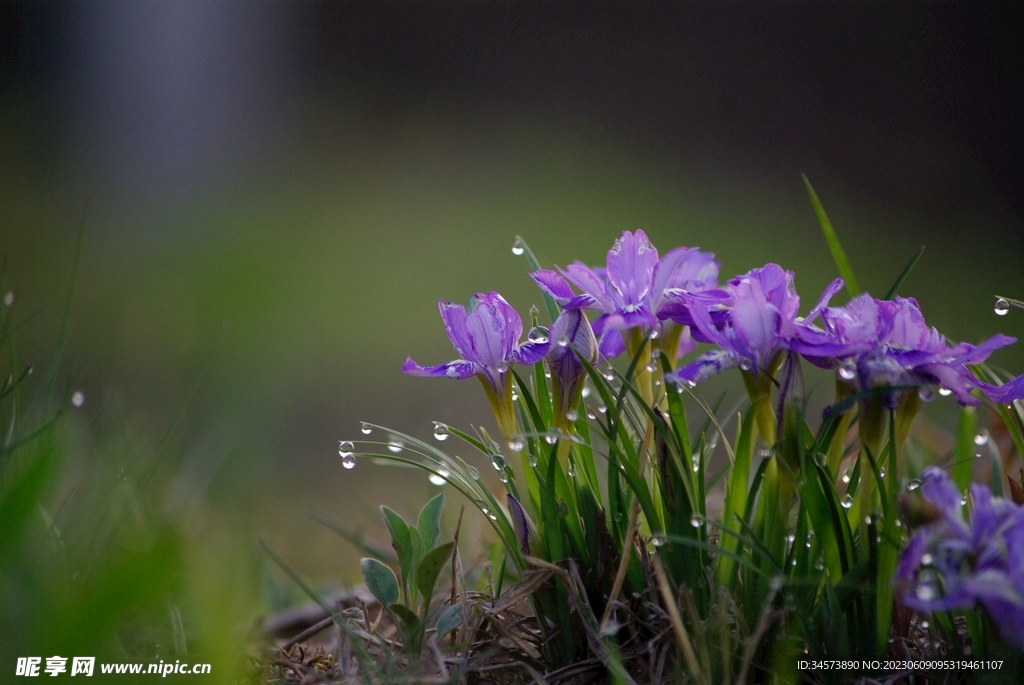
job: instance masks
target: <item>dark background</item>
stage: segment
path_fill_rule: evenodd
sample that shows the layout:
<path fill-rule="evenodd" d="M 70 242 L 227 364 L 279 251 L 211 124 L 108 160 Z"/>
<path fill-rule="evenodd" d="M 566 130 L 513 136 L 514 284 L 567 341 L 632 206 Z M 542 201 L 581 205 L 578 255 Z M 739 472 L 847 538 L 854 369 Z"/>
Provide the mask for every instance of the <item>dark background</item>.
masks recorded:
<path fill-rule="evenodd" d="M 86 392 L 81 418 L 95 432 L 143 439 L 163 429 L 182 406 L 189 407 L 174 435 L 181 454 L 168 462 L 166 477 L 209 501 L 216 512 L 271 540 L 302 569 L 326 576 L 339 573 L 338 544 L 305 521 L 301 510 L 311 504 L 360 525 L 373 521 L 378 500 L 413 510 L 430 492 L 421 475 L 372 467 L 341 473 L 334 450 L 365 419 L 428 436 L 430 420 L 491 425 L 477 384 L 404 377 L 398 370 L 407 353 L 428 364 L 452 358 L 435 309 L 437 298 L 465 301 L 474 291 L 499 289 L 523 314 L 538 297 L 508 247 L 522 233 L 544 264 L 599 263 L 618 232 L 643 227 L 662 251 L 684 243 L 717 252 L 725 278 L 772 260 L 796 271 L 805 311 L 835 272 L 799 177 L 807 172 L 833 220 L 863 287 L 880 295 L 921 243 L 928 250 L 902 291 L 919 299 L 929 321 L 952 338 L 976 342 L 998 331 L 1022 336 L 1021 316 L 993 317 L 993 295 L 1024 296 L 1020 60 L 1012 46 L 1020 28 L 1007 4 L 965 3 L 124 3 L 0 4 L 0 240 L 5 280 L 22 314 L 46 308 L 18 341 L 21 356 L 50 354 L 67 288 L 74 241 L 89 198 L 66 385 Z M 1024 354 L 1015 347 L 994 359 L 1014 372 L 1024 370 Z M 954 415 L 955 403 L 942 399 L 929 409 L 940 421 Z"/>

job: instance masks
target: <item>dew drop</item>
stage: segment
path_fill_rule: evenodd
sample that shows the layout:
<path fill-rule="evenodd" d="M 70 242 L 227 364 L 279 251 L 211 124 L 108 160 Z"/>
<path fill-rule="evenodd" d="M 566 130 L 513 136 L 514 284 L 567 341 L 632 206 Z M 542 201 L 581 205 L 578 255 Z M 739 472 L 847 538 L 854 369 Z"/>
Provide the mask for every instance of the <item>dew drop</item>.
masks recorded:
<path fill-rule="evenodd" d="M 856 372 L 857 370 L 855 361 L 851 359 L 846 359 L 840 366 L 838 370 L 838 374 L 840 378 L 847 381 L 852 380 L 856 377 Z"/>
<path fill-rule="evenodd" d="M 824 563 L 823 558 L 819 557 L 815 563 L 814 564 L 814 568 L 815 570 L 820 571 L 824 570 Z"/>
<path fill-rule="evenodd" d="M 934 562 L 934 556 L 930 553 L 924 553 L 921 557 L 920 564 L 924 566 L 931 566 Z"/>
<path fill-rule="evenodd" d="M 491 463 L 495 470 L 500 471 L 504 471 L 507 465 L 505 459 L 499 454 L 492 454 L 490 457 Z"/>
<path fill-rule="evenodd" d="M 471 478 L 475 480 L 479 480 L 480 476 L 479 471 L 475 467 L 470 465 L 467 469 Z"/>
<path fill-rule="evenodd" d="M 536 455 L 532 453 L 527 453 L 527 460 L 532 467 L 536 467 L 538 463 L 538 459 Z"/>
<path fill-rule="evenodd" d="M 851 477 L 849 471 L 847 471 L 842 475 L 841 479 L 844 484 L 849 484 L 851 480 Z"/>
<path fill-rule="evenodd" d="M 400 440 L 394 438 L 388 443 L 387 447 L 389 451 L 396 454 L 401 452 L 404 446 Z"/>
<path fill-rule="evenodd" d="M 846 509 L 850 509 L 853 505 L 853 499 L 851 495 L 847 494 L 842 498 L 841 503 L 842 507 Z"/>
<path fill-rule="evenodd" d="M 884 478 L 886 473 L 885 469 L 884 467 L 879 469 L 879 476 L 880 478 Z"/>
<path fill-rule="evenodd" d="M 350 470 L 354 468 L 356 464 L 356 457 L 351 453 L 345 453 L 341 455 L 342 462 L 343 468 Z"/>
<path fill-rule="evenodd" d="M 539 344 L 543 344 L 549 342 L 549 332 L 547 328 L 540 326 L 531 327 L 527 337 L 530 342 Z"/>
<path fill-rule="evenodd" d="M 434 422 L 434 430 L 433 435 L 436 440 L 441 441 L 447 440 L 450 434 L 448 426 L 446 424 L 438 422 Z"/>
<path fill-rule="evenodd" d="M 936 396 L 934 389 L 930 386 L 922 386 L 918 391 L 918 395 L 922 402 L 930 402 L 934 400 Z"/>
<path fill-rule="evenodd" d="M 587 414 L 587 418 L 591 420 L 595 420 L 596 419 L 596 415 L 594 411 L 588 409 Z"/>
<path fill-rule="evenodd" d="M 822 452 L 817 452 L 814 456 L 814 462 L 819 466 L 824 468 L 827 464 L 827 459 L 826 455 Z"/>
<path fill-rule="evenodd" d="M 575 478 L 577 474 L 576 466 L 574 461 L 570 459 L 567 469 L 567 475 L 571 478 Z"/>
<path fill-rule="evenodd" d="M 556 341 L 558 346 L 563 348 L 568 346 L 570 341 L 567 336 L 561 336 Z"/>
<path fill-rule="evenodd" d="M 436 486 L 441 486 L 445 484 L 445 479 L 438 474 L 431 473 L 427 476 L 430 483 Z"/>
<path fill-rule="evenodd" d="M 739 368 L 744 371 L 750 371 L 753 367 L 752 363 L 749 359 L 744 359 L 739 363 Z"/>
<path fill-rule="evenodd" d="M 525 442 L 522 436 L 514 435 L 508 442 L 509 449 L 515 452 L 521 452 L 525 447 Z"/>
<path fill-rule="evenodd" d="M 361 424 L 361 431 L 364 435 L 368 435 L 372 433 L 372 428 L 369 424 L 365 422 Z"/>
<path fill-rule="evenodd" d="M 547 367 L 546 369 L 545 367 L 544 376 L 546 379 L 550 379 L 552 377 L 550 371 Z"/>
<path fill-rule="evenodd" d="M 516 239 L 513 244 L 511 249 L 513 254 L 519 256 L 523 255 L 525 250 L 523 243 L 520 239 Z"/>
<path fill-rule="evenodd" d="M 81 407 L 84 403 L 85 398 L 83 392 L 75 390 L 71 397 L 71 403 L 75 408 Z"/>
<path fill-rule="evenodd" d="M 658 328 L 652 328 L 648 335 L 649 339 L 654 340 L 658 338 L 660 334 L 660 332 Z"/>
<path fill-rule="evenodd" d="M 925 630 L 929 629 L 931 623 L 927 620 L 921 620 L 919 624 L 922 629 Z"/>
<path fill-rule="evenodd" d="M 559 516 L 564 518 L 568 513 L 568 507 L 566 502 L 560 500 L 557 507 Z"/>
<path fill-rule="evenodd" d="M 791 532 L 786 535 L 786 541 L 792 544 L 795 540 L 795 533 Z"/>
<path fill-rule="evenodd" d="M 482 506 L 481 508 L 481 512 L 485 515 L 489 515 L 490 514 L 490 510 L 485 506 Z"/>
<path fill-rule="evenodd" d="M 602 414 L 606 413 L 607 409 L 606 405 L 601 404 L 597 406 L 597 411 Z"/>
<path fill-rule="evenodd" d="M 574 422 L 578 419 L 578 411 L 571 409 L 566 412 L 566 420 Z"/>
<path fill-rule="evenodd" d="M 983 429 L 974 436 L 974 444 L 978 446 L 985 445 L 989 440 L 989 434 L 987 429 Z"/>
<path fill-rule="evenodd" d="M 503 484 L 507 484 L 509 479 L 508 478 L 508 477 L 504 471 L 499 471 L 498 475 L 499 481 Z"/>
<path fill-rule="evenodd" d="M 656 547 L 661 547 L 665 545 L 667 541 L 664 535 L 657 532 L 651 539 L 652 544 Z"/>
<path fill-rule="evenodd" d="M 644 367 L 647 372 L 652 373 L 656 371 L 657 369 L 657 365 L 653 363 L 649 363 Z"/>
<path fill-rule="evenodd" d="M 502 362 L 497 365 L 497 369 L 500 374 L 508 373 L 509 366 L 506 362 Z"/>
<path fill-rule="evenodd" d="M 582 397 L 585 398 L 589 397 L 592 391 L 589 385 L 584 385 L 581 394 Z"/>
<path fill-rule="evenodd" d="M 339 441 L 339 454 L 344 455 L 344 453 L 350 453 L 354 451 L 354 444 L 350 441 Z"/>
<path fill-rule="evenodd" d="M 14 301 L 14 295 L 13 291 L 8 291 L 4 296 L 3 302 L 6 307 L 11 307 Z"/>
<path fill-rule="evenodd" d="M 960 502 L 961 506 L 962 506 L 966 505 L 968 500 L 968 496 L 964 494 L 961 498 Z"/>
<path fill-rule="evenodd" d="M 560 436 L 558 430 L 551 430 L 544 435 L 544 439 L 546 443 L 550 445 L 554 445 L 558 440 Z"/>
<path fill-rule="evenodd" d="M 919 488 L 921 484 L 921 481 L 917 479 L 913 479 L 908 483 L 907 487 L 908 491 L 913 491 Z"/>
<path fill-rule="evenodd" d="M 941 396 L 946 397 L 952 394 L 951 390 L 945 387 L 940 386 L 938 390 L 938 394 Z"/>
<path fill-rule="evenodd" d="M 1008 312 L 1010 307 L 1010 303 L 1006 299 L 1002 298 L 997 298 L 994 308 L 995 313 L 1000 316 L 1005 316 Z"/>
<path fill-rule="evenodd" d="M 615 372 L 613 368 L 609 366 L 605 371 L 603 375 L 606 380 L 610 382 L 615 379 Z"/>
<path fill-rule="evenodd" d="M 698 513 L 696 513 L 691 516 L 690 521 L 690 525 L 695 528 L 699 528 L 704 524 L 704 520 L 703 516 Z"/>

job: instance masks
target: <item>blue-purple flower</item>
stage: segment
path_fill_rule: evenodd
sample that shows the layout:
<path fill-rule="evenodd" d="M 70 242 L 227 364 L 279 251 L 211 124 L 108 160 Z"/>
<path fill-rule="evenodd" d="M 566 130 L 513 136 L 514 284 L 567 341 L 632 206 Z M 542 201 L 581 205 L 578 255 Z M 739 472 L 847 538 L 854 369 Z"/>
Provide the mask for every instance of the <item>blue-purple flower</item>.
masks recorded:
<path fill-rule="evenodd" d="M 930 467 L 923 474 L 921 493 L 941 513 L 939 518 L 917 530 L 900 557 L 894 580 L 898 594 L 904 605 L 917 611 L 930 612 L 970 608 L 979 602 L 988 611 L 1005 639 L 1018 648 L 1024 649 L 1024 507 L 1002 498 L 993 497 L 989 488 L 982 484 L 970 484 L 972 511 L 970 521 L 964 519 L 960 493 L 942 469 Z"/>
<path fill-rule="evenodd" d="M 797 317 L 800 301 L 794 286 L 794 274 L 774 264 L 768 264 L 729 281 L 729 298 L 727 303 L 711 303 L 692 297 L 687 297 L 693 328 L 693 336 L 697 341 L 715 344 L 717 348 L 704 354 L 671 375 L 670 380 L 692 385 L 701 382 L 722 371 L 737 366 L 755 373 L 769 365 L 779 352 L 789 348 L 789 343 L 796 335 L 802 321 Z"/>
<path fill-rule="evenodd" d="M 995 401 L 1005 403 L 1024 397 L 1024 382 L 1019 378 L 1000 386 L 985 383 L 974 376 L 969 367 L 982 362 L 995 350 L 1015 342 L 1014 338 L 998 334 L 978 346 L 967 343 L 952 345 L 934 328 L 927 325 L 915 299 L 898 297 L 891 300 L 879 300 L 862 293 L 843 307 L 819 307 L 798 329 L 798 339 L 790 346 L 814 364 L 827 368 L 839 368 L 841 377 L 864 389 L 903 385 L 938 385 L 951 391 L 962 405 L 977 405 L 979 400 L 970 393 L 977 388 Z M 812 323 L 820 312 L 824 328 L 819 328 Z"/>
<path fill-rule="evenodd" d="M 520 342 L 523 331 L 521 317 L 498 293 L 493 291 L 486 294 L 478 294 L 471 299 L 468 309 L 458 304 L 439 301 L 439 308 L 448 336 L 460 358 L 440 365 L 425 367 L 408 357 L 401 370 L 412 375 L 466 379 L 477 375 L 490 399 L 500 429 L 507 439 L 516 431 L 514 410 L 511 399 L 511 380 L 508 372 L 511 364 L 533 364 L 543 358 L 550 346 L 549 340 Z"/>
<path fill-rule="evenodd" d="M 598 344 L 588 319 L 581 310 L 567 310 L 562 311 L 550 329 L 550 337 L 552 344 L 546 358 L 551 375 L 556 428 L 572 433 L 574 420 L 573 415 L 581 398 L 585 369 L 576 352 L 591 364 L 596 364 L 599 358 Z"/>
<path fill-rule="evenodd" d="M 636 328 L 652 330 L 659 325 L 658 321 L 687 308 L 686 294 L 708 293 L 704 296 L 725 300 L 727 294 L 716 290 L 719 265 L 712 254 L 701 252 L 695 248 L 676 248 L 659 259 L 658 252 L 641 229 L 634 234 L 628 231 L 622 233 L 607 254 L 606 268 L 592 268 L 575 261 L 560 272 L 540 270 L 531 274 L 535 282 L 563 308 L 568 310 L 589 309 L 600 311 L 601 315 L 593 322 L 593 331 L 599 337 L 600 354 L 611 359 L 626 350 L 621 331 Z M 573 292 L 570 282 L 583 292 L 579 296 Z"/>

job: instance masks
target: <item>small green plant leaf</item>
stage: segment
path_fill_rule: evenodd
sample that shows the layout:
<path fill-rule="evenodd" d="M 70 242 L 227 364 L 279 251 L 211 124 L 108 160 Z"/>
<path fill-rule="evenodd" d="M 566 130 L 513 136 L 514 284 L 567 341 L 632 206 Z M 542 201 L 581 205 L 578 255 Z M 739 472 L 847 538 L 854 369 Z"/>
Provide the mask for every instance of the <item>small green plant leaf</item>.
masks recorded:
<path fill-rule="evenodd" d="M 424 506 L 419 515 L 417 526 L 419 532 L 421 544 L 421 556 L 425 556 L 436 545 L 440 530 L 440 521 L 445 501 L 445 497 L 443 493 L 434 497 Z"/>
<path fill-rule="evenodd" d="M 851 298 L 858 296 L 861 292 L 855 279 L 844 250 L 817 196 L 806 175 L 801 175 L 803 179 L 816 214 L 837 267 L 845 282 L 846 288 Z"/>
<path fill-rule="evenodd" d="M 459 603 L 448 608 L 439 618 L 436 624 L 437 638 L 439 640 L 453 630 L 462 625 L 463 620 L 462 607 Z"/>
<path fill-rule="evenodd" d="M 400 570 L 403 578 L 403 582 L 407 582 L 413 567 L 415 552 L 409 526 L 401 516 L 386 506 L 381 506 L 381 513 L 392 540 L 392 544 L 398 557 Z"/>
<path fill-rule="evenodd" d="M 397 578 L 391 568 L 376 559 L 368 558 L 363 558 L 360 563 L 361 573 L 365 584 L 376 599 L 384 606 L 388 606 L 397 602 L 399 595 L 399 590 Z"/>
<path fill-rule="evenodd" d="M 451 555 L 455 543 L 452 541 L 440 546 L 426 554 L 419 564 L 416 573 L 417 587 L 423 599 L 425 609 L 429 607 L 429 603 L 438 577 Z"/>
<path fill-rule="evenodd" d="M 387 606 L 388 611 L 395 620 L 396 626 L 401 634 L 406 651 L 411 654 L 418 654 L 422 647 L 424 631 L 424 626 L 421 620 L 409 607 L 399 603 L 393 603 Z"/>

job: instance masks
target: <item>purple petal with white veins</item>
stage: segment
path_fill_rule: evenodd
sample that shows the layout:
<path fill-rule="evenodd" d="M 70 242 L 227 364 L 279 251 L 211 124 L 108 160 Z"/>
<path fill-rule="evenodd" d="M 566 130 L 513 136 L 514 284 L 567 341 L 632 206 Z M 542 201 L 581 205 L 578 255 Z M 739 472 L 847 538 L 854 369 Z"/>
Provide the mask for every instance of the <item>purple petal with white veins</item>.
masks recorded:
<path fill-rule="evenodd" d="M 444 377 L 462 380 L 470 378 L 479 371 L 479 367 L 470 361 L 458 360 L 439 365 L 426 367 L 416 363 L 410 356 L 402 366 L 402 371 L 410 375 L 430 377 Z"/>
<path fill-rule="evenodd" d="M 467 313 L 465 307 L 456 303 L 449 303 L 439 300 L 439 310 L 448 336 L 454 347 L 462 358 L 472 358 L 472 346 L 466 335 L 466 323 Z"/>
<path fill-rule="evenodd" d="M 653 327 L 657 325 L 658 321 L 657 317 L 644 306 L 639 306 L 635 309 L 629 310 L 634 305 L 630 305 L 625 309 L 620 309 L 608 315 L 604 322 L 604 328 L 608 329 L 623 330 L 639 327 Z"/>
<path fill-rule="evenodd" d="M 668 252 L 658 261 L 653 270 L 652 281 L 650 292 L 651 307 L 653 311 L 659 311 L 660 306 L 664 291 L 668 288 L 674 276 L 686 260 L 690 253 L 695 250 L 692 248 L 676 248 Z"/>
<path fill-rule="evenodd" d="M 624 353 L 626 349 L 625 343 L 619 330 L 613 329 L 606 329 L 599 337 L 599 349 L 601 356 L 607 359 L 613 359 Z"/>
<path fill-rule="evenodd" d="M 533 365 L 542 359 L 548 352 L 551 346 L 550 340 L 547 342 L 529 342 L 525 343 L 514 350 L 509 357 L 508 361 L 518 364 L 529 365 Z"/>
<path fill-rule="evenodd" d="M 676 383 L 693 384 L 699 384 L 723 371 L 737 367 L 740 360 L 735 354 L 723 349 L 717 349 L 706 352 L 690 363 L 666 376 L 667 381 Z"/>
<path fill-rule="evenodd" d="M 643 231 L 638 229 L 635 234 L 625 230 L 607 253 L 607 275 L 609 283 L 620 293 L 625 304 L 639 304 L 651 291 L 654 269 L 658 262 L 658 253 Z"/>
<path fill-rule="evenodd" d="M 562 269 L 562 273 L 569 281 L 586 294 L 593 296 L 605 311 L 613 311 L 616 307 L 616 303 L 609 293 L 604 280 L 588 267 L 579 262 L 575 262 Z"/>
<path fill-rule="evenodd" d="M 845 286 L 845 282 L 843 278 L 836 278 L 825 290 L 814 308 L 810 311 L 805 320 L 809 323 L 814 321 L 826 308 L 832 297 Z"/>
<path fill-rule="evenodd" d="M 776 307 L 766 303 L 762 297 L 755 296 L 750 298 L 738 299 L 732 311 L 731 322 L 739 343 L 739 351 L 759 365 L 763 364 L 779 344 L 783 317 Z"/>
<path fill-rule="evenodd" d="M 720 263 L 714 259 L 713 253 L 702 252 L 693 247 L 688 253 L 683 263 L 670 280 L 667 287 L 682 289 L 691 292 L 697 292 L 717 288 Z"/>
<path fill-rule="evenodd" d="M 565 307 L 567 302 L 575 296 L 569 284 L 562 276 L 555 272 L 550 270 L 539 270 L 530 274 L 531 277 L 540 288 L 561 306 Z"/>

